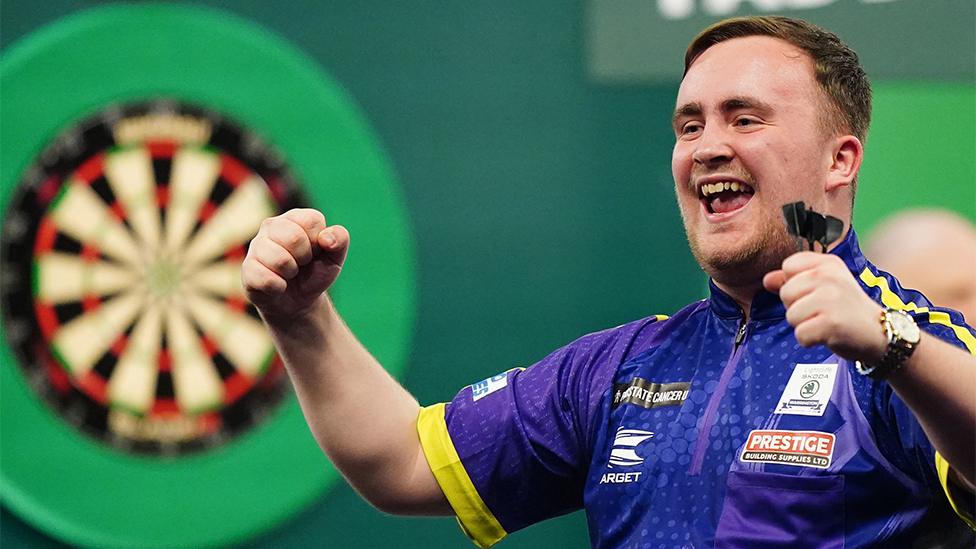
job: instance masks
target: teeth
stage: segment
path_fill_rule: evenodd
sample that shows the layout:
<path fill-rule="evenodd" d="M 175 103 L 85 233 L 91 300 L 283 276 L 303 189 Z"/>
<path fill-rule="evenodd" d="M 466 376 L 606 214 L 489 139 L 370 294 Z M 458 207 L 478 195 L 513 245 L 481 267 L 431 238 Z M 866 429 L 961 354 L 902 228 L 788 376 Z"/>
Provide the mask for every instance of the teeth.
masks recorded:
<path fill-rule="evenodd" d="M 741 184 L 737 182 L 719 182 L 717 183 L 701 185 L 701 192 L 703 196 L 707 197 L 707 196 L 721 192 L 730 190 L 734 192 L 747 192 L 751 190 L 751 188 L 745 184 Z"/>

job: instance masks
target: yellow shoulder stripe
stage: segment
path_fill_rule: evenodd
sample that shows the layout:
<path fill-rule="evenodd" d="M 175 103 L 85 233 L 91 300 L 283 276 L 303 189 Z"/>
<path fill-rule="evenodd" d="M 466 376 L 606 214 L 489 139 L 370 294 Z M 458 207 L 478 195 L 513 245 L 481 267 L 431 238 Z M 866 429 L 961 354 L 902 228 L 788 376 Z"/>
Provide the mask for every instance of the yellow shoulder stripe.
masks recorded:
<path fill-rule="evenodd" d="M 487 549 L 508 535 L 481 498 L 462 464 L 448 432 L 445 417 L 445 403 L 439 403 L 422 409 L 418 417 L 417 426 L 422 447 L 429 465 L 437 481 L 455 512 L 459 525 L 466 535 L 480 548 Z"/>
<path fill-rule="evenodd" d="M 936 467 L 940 483 L 947 496 L 949 503 L 956 514 L 971 528 L 976 530 L 976 518 L 965 509 L 963 509 L 959 502 L 960 498 L 955 497 L 960 489 L 950 482 L 949 475 L 950 465 L 937 451 L 935 457 Z"/>
<path fill-rule="evenodd" d="M 860 274 L 860 280 L 870 287 L 878 287 L 881 291 L 881 300 L 885 306 L 893 309 L 921 313 L 927 313 L 930 323 L 945 325 L 950 328 L 958 339 L 964 344 L 970 353 L 976 355 L 976 338 L 966 327 L 957 325 L 952 322 L 948 314 L 941 311 L 932 311 L 927 307 L 920 307 L 911 302 L 906 304 L 890 288 L 885 278 L 875 275 L 866 267 Z"/>
<path fill-rule="evenodd" d="M 964 344 L 970 353 L 976 355 L 976 337 L 965 327 L 954 324 L 947 313 L 939 311 L 932 311 L 927 307 L 920 307 L 911 302 L 905 303 L 890 288 L 885 278 L 875 275 L 866 267 L 860 274 L 860 280 L 870 287 L 876 287 L 880 289 L 882 302 L 885 306 L 893 309 L 921 313 L 927 313 L 930 322 L 950 327 L 956 337 Z M 960 490 L 949 478 L 950 464 L 936 451 L 935 456 L 936 471 L 942 487 L 953 510 L 967 525 L 976 530 L 976 523 L 973 516 L 960 506 L 956 493 Z"/>

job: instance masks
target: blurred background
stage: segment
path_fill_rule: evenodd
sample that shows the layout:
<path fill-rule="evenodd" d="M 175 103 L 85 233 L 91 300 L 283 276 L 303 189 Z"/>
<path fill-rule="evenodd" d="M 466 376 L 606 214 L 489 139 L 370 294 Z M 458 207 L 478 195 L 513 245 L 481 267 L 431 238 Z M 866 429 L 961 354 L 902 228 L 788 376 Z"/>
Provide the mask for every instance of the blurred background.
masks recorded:
<path fill-rule="evenodd" d="M 976 5 L 970 0 L 809 1 L 747 2 L 647 0 L 440 2 L 313 1 L 273 2 L 244 1 L 174 4 L 166 17 L 211 22 L 232 21 L 236 32 L 252 33 L 258 48 L 263 40 L 337 89 L 343 105 L 322 107 L 351 114 L 384 183 L 395 223 L 375 222 L 396 235 L 378 237 L 393 259 L 407 266 L 388 269 L 403 282 L 397 328 L 405 334 L 388 354 L 390 367 L 423 405 L 450 399 L 459 388 L 515 366 L 526 366 L 580 335 L 653 314 L 669 314 L 704 295 L 705 280 L 687 248 L 673 196 L 669 157 L 674 138 L 668 126 L 686 44 L 700 28 L 727 15 L 763 13 L 754 4 L 775 5 L 773 12 L 810 19 L 837 32 L 860 53 L 875 88 L 874 116 L 858 191 L 854 227 L 862 236 L 890 211 L 919 206 L 944 207 L 976 222 Z M 468 543 L 452 519 L 388 517 L 372 509 L 332 473 L 313 478 L 310 497 L 286 505 L 258 528 L 233 529 L 222 541 L 246 547 L 465 547 Z M 24 66 L 54 41 L 92 32 L 104 11 L 123 7 L 139 27 L 118 29 L 118 52 L 140 48 L 138 35 L 154 40 L 152 18 L 138 15 L 160 4 L 5 0 L 0 5 L 0 46 L 4 56 L 3 89 L 24 85 Z M 369 203 L 356 203 L 357 214 L 339 209 L 316 179 L 315 155 L 295 144 L 330 130 L 309 124 L 286 136 L 281 123 L 233 110 L 239 96 L 264 95 L 267 75 L 255 70 L 252 86 L 191 98 L 196 105 L 211 106 L 263 136 L 292 170 L 297 200 L 325 210 L 330 219 L 351 225 L 353 252 L 370 230 Z M 26 169 L 57 134 L 108 106 L 73 98 L 76 112 L 38 103 L 3 130 L 5 150 L 19 143 L 24 152 L 4 158 L 2 189 L 5 222 L 11 221 Z M 42 500 L 31 500 L 5 469 L 0 543 L 5 547 L 57 547 L 89 539 L 74 527 L 59 528 Z M 589 547 L 584 516 L 576 513 L 509 536 L 502 547 Z M 123 103 L 157 97 L 181 99 L 177 86 L 141 90 L 129 83 L 112 101 Z M 8 435 L 17 419 L 5 406 L 1 433 L 5 455 L 31 456 L 32 446 Z M 382 308 L 356 309 L 357 296 L 370 291 L 350 283 L 338 300 L 358 317 L 389 316 Z M 288 422 L 297 445 L 310 446 L 299 416 L 293 413 L 275 415 L 271 422 Z M 159 521 L 179 521 L 178 502 L 160 501 Z M 383 248 L 363 260 L 362 271 L 383 272 Z M 97 455 L 119 451 L 81 436 L 78 445 Z M 177 46 L 164 54 L 170 64 L 195 63 Z M 22 375 L 12 351 L 3 353 L 5 375 Z M 141 57 L 105 72 L 138 74 Z M 245 431 L 225 449 L 263 439 Z M 27 387 L 5 377 L 4 398 Z M 21 121 L 35 115 L 47 122 L 34 133 Z M 229 53 L 227 62 L 246 74 L 248 64 Z M 87 504 L 98 506 L 103 493 L 92 485 Z M 64 94 L 85 93 L 66 78 Z M 101 517 L 122 531 L 124 518 Z M 154 458 L 141 457 L 138 467 L 152 469 Z M 121 476 L 134 463 L 119 457 Z M 193 547 L 194 532 L 186 532 L 181 542 Z M 268 454 L 289 449 L 267 446 Z M 206 79 L 206 69 L 191 78 Z"/>

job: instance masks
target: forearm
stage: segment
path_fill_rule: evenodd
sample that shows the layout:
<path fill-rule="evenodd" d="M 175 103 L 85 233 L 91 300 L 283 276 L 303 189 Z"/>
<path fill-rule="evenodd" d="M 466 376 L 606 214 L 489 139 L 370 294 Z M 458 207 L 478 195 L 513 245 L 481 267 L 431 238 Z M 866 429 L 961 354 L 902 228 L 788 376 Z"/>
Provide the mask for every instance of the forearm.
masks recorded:
<path fill-rule="evenodd" d="M 316 440 L 324 452 L 357 491 L 377 507 L 392 512 L 437 512 L 444 509 L 423 502 L 432 497 L 416 487 L 436 486 L 424 460 L 415 425 L 420 408 L 417 401 L 393 379 L 359 342 L 338 315 L 327 296 L 322 294 L 318 305 L 305 315 L 282 318 L 265 318 L 294 386 L 305 417 Z M 431 478 L 416 478 L 425 474 Z M 413 508 L 415 498 L 419 508 Z"/>
<path fill-rule="evenodd" d="M 976 357 L 937 338 L 924 333 L 917 349 L 903 367 L 888 378 L 890 385 L 915 414 L 928 437 L 935 447 L 963 480 L 972 488 L 976 474 Z"/>

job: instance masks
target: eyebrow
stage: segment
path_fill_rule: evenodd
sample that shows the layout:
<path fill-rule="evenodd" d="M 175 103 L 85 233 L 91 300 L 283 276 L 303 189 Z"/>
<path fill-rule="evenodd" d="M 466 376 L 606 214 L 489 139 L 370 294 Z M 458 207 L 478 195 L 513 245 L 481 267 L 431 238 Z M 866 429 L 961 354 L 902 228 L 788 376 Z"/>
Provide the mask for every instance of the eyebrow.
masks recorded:
<path fill-rule="evenodd" d="M 727 99 L 721 103 L 720 109 L 724 114 L 740 110 L 754 110 L 764 113 L 769 113 L 774 110 L 771 105 L 756 98 L 745 96 L 736 96 Z M 676 126 L 679 119 L 683 117 L 691 117 L 700 116 L 704 110 L 699 102 L 689 102 L 677 108 L 672 117 L 672 126 Z"/>
<path fill-rule="evenodd" d="M 672 118 L 672 126 L 677 127 L 678 120 L 683 117 L 691 117 L 700 116 L 702 112 L 701 104 L 697 102 L 690 102 L 678 107 L 674 112 Z"/>

